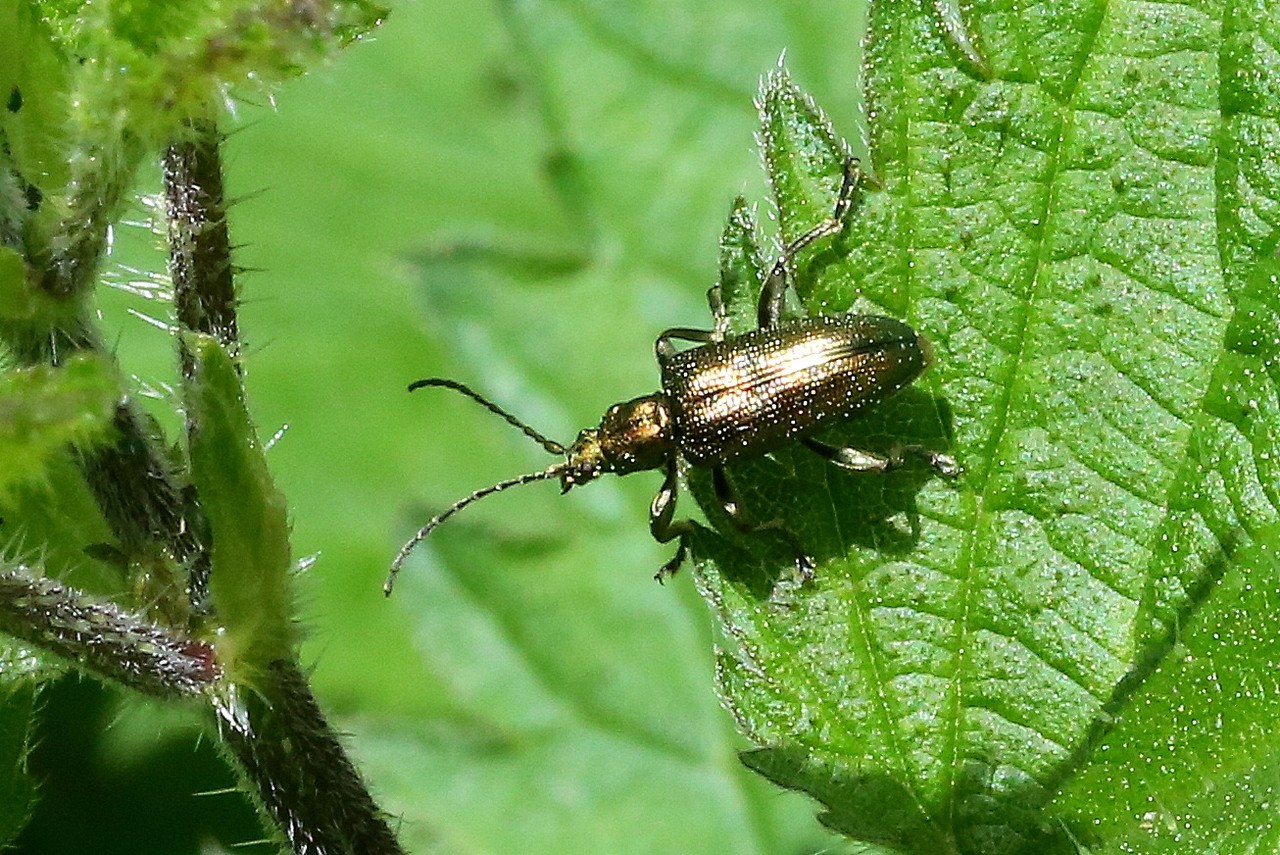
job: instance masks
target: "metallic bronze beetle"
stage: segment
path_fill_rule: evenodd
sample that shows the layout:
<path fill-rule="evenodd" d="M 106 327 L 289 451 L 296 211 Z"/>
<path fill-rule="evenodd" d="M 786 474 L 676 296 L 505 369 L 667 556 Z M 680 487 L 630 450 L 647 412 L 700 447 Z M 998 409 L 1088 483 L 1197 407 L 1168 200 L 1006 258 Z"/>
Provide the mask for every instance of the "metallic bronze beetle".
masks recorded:
<path fill-rule="evenodd" d="M 817 240 L 842 230 L 860 177 L 857 160 L 849 158 L 832 216 L 787 245 L 772 267 L 759 297 L 756 329 L 741 335 L 727 336 L 728 319 L 717 287 L 708 294 L 716 325 L 713 330 L 670 328 L 657 337 L 655 351 L 661 374 L 661 391 L 609 407 L 597 428 L 584 429 L 569 448 L 547 438 L 463 384 L 440 378 L 418 380 L 408 390 L 437 385 L 463 393 L 503 418 L 563 460 L 539 472 L 526 474 L 476 491 L 430 519 L 396 555 L 384 589 L 388 594 L 409 553 L 442 522 L 482 497 L 537 480 L 560 479 L 562 493 L 607 473 L 621 474 L 663 468 L 666 476 L 650 510 L 650 532 L 661 544 L 679 538 L 677 552 L 655 575 L 660 580 L 676 571 L 686 556 L 691 521 L 673 521 L 681 462 L 711 469 L 715 494 L 731 520 L 743 532 L 775 531 L 790 542 L 801 578 L 810 579 L 814 564 L 792 534 L 776 522 L 753 524 L 741 510 L 723 465 L 739 458 L 761 456 L 790 441 L 798 441 L 837 466 L 856 471 L 886 471 L 900 464 L 907 453 L 922 457 L 940 473 L 952 477 L 961 471 L 953 457 L 917 446 L 905 446 L 890 456 L 820 442 L 813 435 L 878 403 L 915 380 L 929 365 L 933 354 L 926 339 L 903 322 L 888 317 L 850 314 L 781 321 L 792 257 Z M 678 351 L 675 340 L 695 342 L 698 346 Z"/>

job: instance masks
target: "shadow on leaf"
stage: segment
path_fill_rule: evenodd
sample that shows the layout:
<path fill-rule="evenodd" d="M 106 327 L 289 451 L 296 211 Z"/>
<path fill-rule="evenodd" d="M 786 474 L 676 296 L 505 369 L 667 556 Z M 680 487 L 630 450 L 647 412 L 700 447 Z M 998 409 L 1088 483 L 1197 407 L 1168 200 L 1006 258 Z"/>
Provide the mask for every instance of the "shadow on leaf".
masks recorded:
<path fill-rule="evenodd" d="M 824 563 L 847 556 L 852 549 L 870 549 L 886 557 L 901 557 L 911 552 L 921 535 L 915 496 L 938 475 L 922 461 L 908 457 L 905 465 L 888 473 L 847 471 L 826 461 L 796 442 L 763 457 L 730 465 L 728 474 L 750 519 L 762 523 L 778 520 L 797 537 L 805 550 L 817 560 L 819 577 Z M 701 530 L 693 539 L 694 555 L 715 561 L 726 579 L 749 590 L 758 601 L 770 598 L 779 581 L 794 573 L 794 557 L 783 536 L 767 532 L 742 534 L 733 527 L 714 497 L 709 470 L 692 469 L 687 473 L 690 490 L 716 531 Z M 821 435 L 823 441 L 887 455 L 909 444 L 944 452 L 949 446 L 951 412 L 945 403 L 917 389 L 906 389 L 870 412 Z"/>

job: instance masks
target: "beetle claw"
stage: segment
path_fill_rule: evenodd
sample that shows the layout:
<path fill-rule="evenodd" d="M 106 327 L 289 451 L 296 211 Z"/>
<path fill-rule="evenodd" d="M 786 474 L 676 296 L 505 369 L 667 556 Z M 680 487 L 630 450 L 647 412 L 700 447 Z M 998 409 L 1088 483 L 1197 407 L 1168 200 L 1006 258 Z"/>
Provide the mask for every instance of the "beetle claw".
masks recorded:
<path fill-rule="evenodd" d="M 801 584 L 808 584 L 814 581 L 815 576 L 816 564 L 813 558 L 805 554 L 798 553 L 795 559 L 796 571 Z"/>
<path fill-rule="evenodd" d="M 654 579 L 660 584 L 665 584 L 665 579 L 676 574 L 683 563 L 687 555 L 687 546 L 682 536 L 675 555 L 660 568 L 654 576 Z"/>
<path fill-rule="evenodd" d="M 928 461 L 933 468 L 941 475 L 951 478 L 959 477 L 964 472 L 963 468 L 953 456 L 938 452 L 934 452 L 929 456 Z"/>

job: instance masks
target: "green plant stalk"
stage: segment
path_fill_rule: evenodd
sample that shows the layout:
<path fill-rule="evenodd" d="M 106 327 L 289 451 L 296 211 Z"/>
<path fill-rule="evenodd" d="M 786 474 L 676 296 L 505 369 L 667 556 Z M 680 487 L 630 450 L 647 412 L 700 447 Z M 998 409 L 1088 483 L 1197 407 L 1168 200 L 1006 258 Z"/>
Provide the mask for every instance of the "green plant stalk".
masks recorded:
<path fill-rule="evenodd" d="M 386 821 L 323 715 L 302 672 L 294 660 L 282 659 L 266 663 L 253 688 L 228 685 L 213 697 L 225 745 L 250 785 L 249 791 L 260 808 L 284 834 L 297 855 L 399 855 L 403 852 Z"/>
<path fill-rule="evenodd" d="M 170 274 L 174 290 L 175 315 L 182 330 L 214 336 L 232 354 L 239 352 L 237 306 L 220 155 L 222 138 L 212 118 L 189 122 L 186 135 L 165 148 L 162 164 Z M 202 609 L 207 597 L 212 562 L 209 548 L 196 550 L 188 570 L 188 588 L 192 604 Z M 185 384 L 193 383 L 196 363 L 185 336 L 178 340 L 181 373 Z M 209 525 L 197 501 L 192 503 L 189 525 L 207 543 Z M 188 442 L 193 440 L 198 427 L 190 409 L 185 414 Z"/>
<path fill-rule="evenodd" d="M 214 336 L 189 334 L 187 344 L 194 361 L 187 387 L 192 475 L 208 519 L 211 548 L 210 604 L 221 631 L 217 643 L 219 659 L 227 677 L 213 698 L 227 746 L 256 804 L 297 853 L 399 853 L 396 839 L 326 721 L 296 660 L 296 635 L 289 578 L 292 571 L 286 503 L 271 480 L 244 401 L 242 378 L 226 346 Z"/>
<path fill-rule="evenodd" d="M 172 142 L 164 152 L 162 163 L 170 274 L 173 284 L 177 319 L 183 329 L 215 336 L 224 346 L 234 349 L 238 342 L 237 304 L 219 150 L 222 138 L 212 119 L 189 123 L 189 137 Z M 180 339 L 183 375 L 190 378 L 194 370 L 194 360 L 184 340 Z"/>
<path fill-rule="evenodd" d="M 398 845 L 312 697 L 296 658 L 286 505 L 270 481 L 244 402 L 239 370 L 235 289 L 218 151 L 221 140 L 207 104 L 233 80 L 289 76 L 378 21 L 381 10 L 358 2 L 307 5 L 232 3 L 188 17 L 130 20 L 131 9 L 33 7 L 21 24 L 51 62 L 69 63 L 64 89 L 35 73 L 32 57 L 17 58 L 29 104 L 11 98 L 8 132 L 56 135 L 53 173 L 22 152 L 0 160 L 12 189 L 5 200 L 27 200 L 4 214 L 3 236 L 14 248 L 2 257 L 0 336 L 21 366 L 69 365 L 77 353 L 94 353 L 113 366 L 89 307 L 111 228 L 129 198 L 138 167 L 165 139 L 165 198 L 187 420 L 190 473 L 122 388 L 110 411 L 108 441 L 73 451 L 93 495 L 132 574 L 149 589 L 142 596 L 168 629 L 16 565 L 0 574 L 0 630 L 75 661 L 90 671 L 154 696 L 192 695 L 210 690 L 230 747 L 265 813 L 297 853 L 399 852 Z M 59 109 L 71 111 L 71 121 L 40 124 Z M 151 30 L 158 25 L 179 27 L 177 34 Z"/>

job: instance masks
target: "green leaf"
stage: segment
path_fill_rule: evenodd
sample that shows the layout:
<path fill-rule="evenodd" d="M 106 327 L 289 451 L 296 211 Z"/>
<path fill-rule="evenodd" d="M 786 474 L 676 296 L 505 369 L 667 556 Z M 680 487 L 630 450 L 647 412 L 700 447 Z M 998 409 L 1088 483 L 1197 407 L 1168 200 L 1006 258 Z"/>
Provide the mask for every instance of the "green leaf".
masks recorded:
<path fill-rule="evenodd" d="M 557 438 L 568 439 L 610 403 L 655 387 L 651 340 L 664 326 L 709 324 L 702 294 L 715 280 L 713 245 L 733 194 L 759 195 L 749 144 L 753 82 L 786 47 L 789 67 L 830 113 L 843 136 L 857 140 L 854 36 L 861 31 L 853 4 L 752 7 L 702 3 L 695 7 L 519 5 L 445 7 L 420 20 L 405 6 L 375 43 L 333 78 L 295 86 L 279 112 L 248 110 L 252 125 L 232 140 L 239 191 L 270 190 L 234 211 L 242 263 L 268 271 L 249 281 L 245 328 L 263 347 L 250 355 L 255 416 L 293 427 L 269 456 L 289 496 L 300 549 L 324 554 L 306 581 L 316 683 L 411 842 L 467 851 L 568 851 L 567 842 L 602 851 L 810 851 L 822 845 L 805 822 L 810 806 L 746 781 L 727 758 L 737 746 L 708 692 L 708 629 L 686 577 L 660 589 L 647 579 L 668 553 L 648 543 L 642 516 L 657 482 L 644 474 L 561 499 L 550 489 L 496 498 L 440 532 L 387 604 L 379 590 L 386 561 L 426 515 L 471 490 L 546 459 L 470 404 L 403 395 L 408 380 L 439 373 L 470 381 Z M 911 538 L 912 504 L 924 533 L 982 518 L 961 554 L 939 556 L 930 580 L 956 565 L 995 575 L 994 550 L 1027 573 L 1026 601 L 1055 606 L 1083 589 L 1038 574 L 1050 549 L 1040 519 L 1103 534 L 1103 523 L 1080 523 L 1107 493 L 1092 482 L 1063 485 L 1058 458 L 1018 458 L 1027 421 L 993 419 L 988 402 L 1010 392 L 1017 416 L 1046 389 L 1082 395 L 1085 416 L 1100 420 L 1102 394 L 1056 368 L 1010 383 L 1022 347 L 1071 346 L 1072 334 L 1038 337 L 1090 278 L 1052 280 L 1036 264 L 1067 264 L 1072 246 L 1098 231 L 1089 206 L 1037 222 L 1035 203 L 1049 204 L 1012 155 L 1026 127 L 1002 120 L 1000 99 L 950 67 L 955 50 L 906 4 L 882 9 L 875 38 L 876 171 L 896 196 L 868 189 L 848 233 L 802 258 L 800 282 L 811 310 L 858 306 L 903 316 L 932 335 L 940 359 L 918 386 L 851 430 L 849 439 L 896 441 L 907 427 L 927 435 L 947 409 L 967 475 L 956 489 L 919 473 L 834 480 L 831 492 L 864 543 L 909 557 L 931 545 Z M 1108 6 L 1064 7 L 1074 29 L 970 17 L 1008 100 L 1047 80 L 1068 104 L 1092 39 Z M 1181 828 L 1164 813 L 1135 817 L 1129 803 L 1147 795 L 1140 778 L 1079 775 L 1052 808 L 1078 832 L 1111 809 L 1134 849 Z M 1265 160 L 1220 159 L 1219 199 L 1250 211 L 1251 246 L 1263 246 L 1275 208 Z M 1204 353 L 1140 349 L 1163 325 L 1124 301 L 1095 301 L 1092 328 L 1119 342 L 1116 315 L 1143 335 L 1111 350 L 1144 365 L 1196 363 Z M 512 264 L 421 264 L 420 248 L 481 244 L 516 260 L 548 246 L 560 279 L 508 277 Z M 1182 197 L 1185 178 L 1150 167 L 1090 185 L 1102 199 L 1127 186 L 1129 205 Z M 983 170 L 970 159 L 933 157 L 918 136 L 980 134 L 1012 162 Z M 785 457 L 752 488 L 752 509 L 791 483 L 802 507 L 833 472 L 797 456 L 810 473 L 796 480 Z M 923 594 L 900 564 L 859 579 L 862 588 L 905 601 L 904 615 Z M 785 548 L 753 540 L 728 543 L 756 562 L 768 596 L 789 562 Z M 1000 482 L 948 517 L 923 518 L 923 511 L 962 496 L 1002 459 L 1025 478 Z M 1262 151 L 1271 148 L 1264 111 L 1230 88 L 1221 102 Z M 825 213 L 832 167 L 807 176 L 815 208 L 782 216 L 792 233 Z M 882 660 L 930 667 L 939 648 L 922 628 Z M 128 321 L 121 348 L 171 357 L 171 339 Z M 1242 803 L 1221 775 L 1212 794 L 1188 791 L 1203 815 Z M 1237 65 L 1260 28 L 1233 25 L 1221 56 Z M 1096 145 L 1096 169 L 1115 169 L 1097 120 L 1079 137 Z M 1215 739 L 1218 722 L 1193 710 L 1180 734 Z M 1008 67 L 1020 45 L 1066 59 Z M 835 672 L 814 689 L 820 700 L 840 696 L 850 678 Z M 1193 787 L 1214 778 L 1181 762 L 1168 768 Z M 1269 767 L 1264 761 L 1237 776 L 1262 793 Z M 863 522 L 856 499 L 871 492 L 884 518 Z M 1237 636 L 1270 624 L 1255 611 L 1240 614 Z M 1267 87 L 1272 74 L 1233 76 L 1233 87 Z M 802 530 L 841 547 L 839 536 L 802 518 Z M 1242 827 L 1268 807 L 1253 799 L 1249 814 L 1222 812 Z M 1109 546 L 1088 555 L 1123 554 L 1127 519 Z M 1126 707 L 1133 734 L 1164 737 Z M 1019 248 L 1024 233 L 1045 242 L 1030 262 Z M 1251 731 L 1264 754 L 1268 718 L 1259 714 Z M 1266 701 L 1272 685 L 1229 684 Z M 649 846 L 660 784 L 669 794 Z M 886 725 L 859 721 L 854 735 L 883 733 Z M 1005 524 L 1019 509 L 1030 522 L 1022 529 Z M 1134 746 L 1132 767 L 1157 755 Z M 858 798 L 844 798 L 839 814 L 857 813 Z M 920 733 L 935 708 L 919 705 Z M 991 591 L 975 572 L 968 590 Z"/>
<path fill-rule="evenodd" d="M 164 143 L 176 133 L 183 119 L 206 116 L 210 108 L 231 93 L 259 95 L 264 86 L 288 79 L 332 56 L 339 46 L 369 31 L 386 15 L 386 10 L 367 0 L 332 0 L 304 5 L 258 0 L 216 0 L 212 2 L 139 0 L 107 4 L 39 0 L 30 4 L 65 57 L 72 57 L 70 79 L 77 137 L 90 140 L 117 140 L 123 135 L 139 137 L 151 144 Z"/>
<path fill-rule="evenodd" d="M 189 404 L 196 427 L 191 438 L 191 471 L 209 521 L 214 545 L 209 590 L 221 629 L 217 642 L 219 664 L 233 682 L 252 684 L 272 661 L 292 659 L 294 642 L 293 607 L 289 578 L 292 568 L 285 500 L 273 484 L 245 404 L 241 379 L 234 362 L 214 336 L 193 336 L 193 348 L 198 364 Z"/>
<path fill-rule="evenodd" d="M 110 426 L 118 393 L 115 371 L 102 359 L 86 355 L 72 358 L 59 368 L 44 367 L 9 371 L 0 375 L 0 457 L 5 463 L 0 469 L 0 496 L 20 483 L 40 476 L 52 458 L 60 455 L 66 445 L 85 445 L 103 436 Z"/>
<path fill-rule="evenodd" d="M 273 86 L 325 61 L 341 46 L 374 28 L 386 12 L 366 0 L 352 0 L 299 4 L 269 0 L 216 0 L 212 2 L 156 2 L 140 0 L 106 4 L 44 0 L 26 3 L 8 0 L 0 5 L 3 46 L 11 48 L 0 62 L 0 81 L 6 106 L 0 128 L 5 144 L 0 161 L 0 235 L 8 244 L 21 244 L 44 291 L 57 298 L 80 296 L 91 290 L 99 263 L 109 250 L 109 230 L 118 222 L 130 197 L 135 171 L 147 154 L 189 134 L 192 125 L 208 121 L 236 97 L 270 98 Z M 75 340 L 93 337 L 74 322 L 60 326 Z M 17 348 L 26 362 L 42 361 L 44 354 Z M 70 311 L 85 314 L 83 302 L 67 300 Z"/>
<path fill-rule="evenodd" d="M 1062 4 L 1018 10 L 999 3 L 966 7 L 966 20 L 992 69 L 990 80 L 954 63 L 954 47 L 916 5 L 880 4 L 873 21 L 869 78 L 875 176 L 844 237 L 798 263 L 797 288 L 811 311 L 876 310 L 903 317 L 932 339 L 938 362 L 922 381 L 840 435 L 858 444 L 949 441 L 966 472 L 954 487 L 915 470 L 883 476 L 845 474 L 798 451 L 730 470 L 754 517 L 783 519 L 821 562 L 811 587 L 794 583 L 785 546 L 764 536 L 704 535 L 697 540 L 701 585 L 725 629 L 718 673 L 726 704 L 762 748 L 744 756 L 751 768 L 824 801 L 823 821 L 849 835 L 911 852 L 1133 851 L 1205 851 L 1259 842 L 1274 754 L 1258 742 L 1276 716 L 1275 644 L 1265 628 L 1276 596 L 1280 343 L 1280 267 L 1273 258 L 1280 222 L 1280 170 L 1272 154 L 1280 137 L 1275 3 L 1233 10 L 1226 20 L 1202 9 Z M 814 104 L 779 74 L 762 96 L 765 151 L 784 233 L 790 237 L 821 220 L 830 207 L 843 147 Z"/>
<path fill-rule="evenodd" d="M 764 284 L 767 273 L 760 255 L 755 220 L 750 207 L 740 196 L 734 203 L 720 243 L 720 265 L 719 296 L 728 321 L 728 328 L 734 332 L 743 332 L 756 326 L 758 297 Z"/>
<path fill-rule="evenodd" d="M 0 154 L 0 163 L 9 171 L 10 165 L 27 182 L 47 193 L 63 186 L 68 179 L 66 127 L 69 71 L 64 57 L 58 51 L 49 30 L 28 5 L 20 2 L 0 2 L 0 94 L 4 99 L 6 109 L 0 113 L 0 128 L 7 144 Z M 15 187 L 0 206 L 0 221 L 12 229 L 26 204 L 19 202 Z"/>

